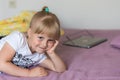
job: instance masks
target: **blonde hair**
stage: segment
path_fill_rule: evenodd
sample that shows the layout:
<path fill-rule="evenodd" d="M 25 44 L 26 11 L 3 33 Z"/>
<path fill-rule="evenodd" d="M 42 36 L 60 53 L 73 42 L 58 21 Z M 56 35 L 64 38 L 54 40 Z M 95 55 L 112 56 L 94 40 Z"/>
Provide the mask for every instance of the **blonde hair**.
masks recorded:
<path fill-rule="evenodd" d="M 48 35 L 48 36 L 58 40 L 60 37 L 60 24 L 59 20 L 56 15 L 48 11 L 44 11 L 46 10 L 44 9 L 49 7 L 43 7 L 42 11 L 37 12 L 33 17 L 30 23 L 30 27 L 33 32 L 39 34 L 39 33 L 44 34 L 44 33 Z"/>

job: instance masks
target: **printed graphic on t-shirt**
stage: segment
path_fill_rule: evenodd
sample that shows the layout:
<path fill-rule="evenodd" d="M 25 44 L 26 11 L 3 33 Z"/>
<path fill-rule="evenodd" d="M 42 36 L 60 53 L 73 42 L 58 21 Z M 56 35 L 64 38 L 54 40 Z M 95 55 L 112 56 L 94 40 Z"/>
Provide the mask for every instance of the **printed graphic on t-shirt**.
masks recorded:
<path fill-rule="evenodd" d="M 35 62 L 36 61 L 33 61 L 29 58 L 26 57 L 21 54 L 16 53 L 16 55 L 14 57 L 12 62 L 18 66 L 25 68 L 28 68 L 33 66 Z"/>

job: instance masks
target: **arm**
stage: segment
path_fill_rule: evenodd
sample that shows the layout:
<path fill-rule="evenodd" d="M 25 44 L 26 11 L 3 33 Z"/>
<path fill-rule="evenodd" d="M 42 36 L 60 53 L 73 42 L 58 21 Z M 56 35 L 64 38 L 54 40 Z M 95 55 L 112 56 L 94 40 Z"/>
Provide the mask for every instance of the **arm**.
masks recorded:
<path fill-rule="evenodd" d="M 57 40 L 53 47 L 49 50 L 48 49 L 47 53 L 49 57 L 50 58 L 45 59 L 41 64 L 41 66 L 45 67 L 54 71 L 59 72 L 64 72 L 66 69 L 66 65 L 65 64 L 60 57 L 56 54 L 54 50 L 55 50 L 56 46 L 58 45 L 58 41 Z"/>
<path fill-rule="evenodd" d="M 18 76 L 31 77 L 46 76 L 47 74 L 47 73 L 44 68 L 38 67 L 31 69 L 27 69 L 19 67 L 12 63 L 11 61 L 15 54 L 15 50 L 7 43 L 5 43 L 5 44 L 1 50 L 0 51 L 0 71 L 7 73 L 11 75 Z"/>

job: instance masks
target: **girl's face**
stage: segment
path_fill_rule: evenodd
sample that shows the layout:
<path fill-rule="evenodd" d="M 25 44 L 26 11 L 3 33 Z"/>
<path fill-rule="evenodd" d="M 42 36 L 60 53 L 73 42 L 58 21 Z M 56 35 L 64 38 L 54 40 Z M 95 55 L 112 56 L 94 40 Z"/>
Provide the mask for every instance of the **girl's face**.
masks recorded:
<path fill-rule="evenodd" d="M 55 40 L 49 37 L 45 34 L 37 34 L 30 32 L 28 36 L 28 43 L 31 50 L 33 52 L 43 53 L 52 48 L 55 42 Z"/>

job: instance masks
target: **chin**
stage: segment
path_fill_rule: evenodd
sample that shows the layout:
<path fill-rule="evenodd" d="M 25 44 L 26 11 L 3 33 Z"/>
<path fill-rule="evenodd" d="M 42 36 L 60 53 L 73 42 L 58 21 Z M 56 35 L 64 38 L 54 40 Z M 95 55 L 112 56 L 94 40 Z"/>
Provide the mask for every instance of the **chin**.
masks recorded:
<path fill-rule="evenodd" d="M 37 51 L 35 52 L 41 53 L 45 52 L 43 51 Z"/>
<path fill-rule="evenodd" d="M 38 53 L 45 53 L 45 50 L 41 50 L 43 51 L 38 51 Z"/>

